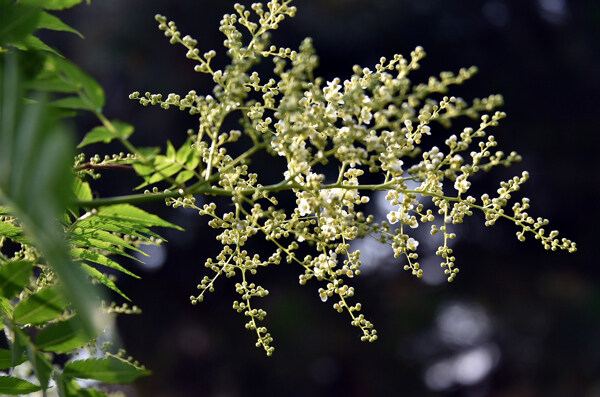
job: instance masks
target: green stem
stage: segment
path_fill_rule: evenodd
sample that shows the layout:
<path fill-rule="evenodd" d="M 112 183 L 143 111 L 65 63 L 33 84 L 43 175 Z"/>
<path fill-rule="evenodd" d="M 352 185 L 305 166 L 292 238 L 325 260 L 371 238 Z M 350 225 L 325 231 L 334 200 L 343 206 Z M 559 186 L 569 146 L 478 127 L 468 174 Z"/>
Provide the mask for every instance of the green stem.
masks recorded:
<path fill-rule="evenodd" d="M 214 189 L 210 187 L 211 183 L 220 179 L 220 172 L 216 172 L 206 180 L 202 180 L 191 186 L 185 189 L 183 194 L 178 190 L 154 194 L 137 194 L 89 200 L 77 200 L 73 203 L 79 207 L 90 208 L 95 208 L 109 205 L 120 204 L 135 204 L 159 201 L 169 198 L 181 197 L 184 194 L 191 194 L 195 195 L 199 194 L 214 195 L 226 195 L 231 196 L 233 193 L 225 194 L 226 190 L 222 189 Z M 225 171 L 242 162 L 249 157 L 268 146 L 268 143 L 265 142 L 254 146 L 223 168 L 221 172 Z"/>
<path fill-rule="evenodd" d="M 169 198 L 181 197 L 185 194 L 223 196 L 231 197 L 235 195 L 251 195 L 259 191 L 277 192 L 285 190 L 300 189 L 304 189 L 304 186 L 287 180 L 282 181 L 278 183 L 257 188 L 245 189 L 234 191 L 226 189 L 212 187 L 210 183 L 219 179 L 219 174 L 217 172 L 206 181 L 201 181 L 193 185 L 184 191 L 183 189 L 154 194 L 138 194 L 108 198 L 104 198 L 91 200 L 77 200 L 73 204 L 86 208 L 95 208 L 103 206 L 126 203 L 131 204 L 159 201 Z M 335 188 L 353 190 L 366 190 L 377 191 L 393 188 L 396 183 L 395 180 L 380 184 L 346 185 L 339 183 L 331 184 L 322 186 L 322 189 L 331 189 Z M 449 197 L 442 194 L 432 192 L 417 190 L 401 190 L 402 194 L 411 193 L 439 198 L 445 200 L 455 202 L 462 202 L 472 208 L 478 209 L 483 212 L 490 211 L 490 209 L 473 203 L 470 203 L 458 197 Z M 492 212 L 517 224 L 523 226 L 522 222 L 518 222 L 515 218 L 498 211 L 492 210 Z M 252 154 L 249 152 L 259 150 L 255 147 L 236 159 L 236 163 L 243 160 L 240 158 Z M 532 231 L 528 226 L 525 230 Z"/>

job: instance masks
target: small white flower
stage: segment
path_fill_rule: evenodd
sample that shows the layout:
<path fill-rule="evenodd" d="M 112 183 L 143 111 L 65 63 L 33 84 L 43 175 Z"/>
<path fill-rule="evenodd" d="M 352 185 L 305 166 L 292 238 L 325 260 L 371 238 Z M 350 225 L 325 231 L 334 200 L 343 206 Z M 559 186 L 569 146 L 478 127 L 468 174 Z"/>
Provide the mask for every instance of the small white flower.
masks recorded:
<path fill-rule="evenodd" d="M 325 113 L 324 114 L 327 119 L 331 122 L 335 122 L 337 118 L 338 114 L 336 109 L 330 104 L 332 103 L 328 103 L 325 109 Z"/>
<path fill-rule="evenodd" d="M 364 107 L 361 109 L 361 113 L 360 116 L 364 123 L 369 125 L 372 119 L 372 114 L 369 108 L 368 107 Z"/>
<path fill-rule="evenodd" d="M 304 216 L 309 214 L 312 212 L 309 200 L 305 198 L 302 198 L 298 200 L 298 209 L 301 216 Z"/>
<path fill-rule="evenodd" d="M 408 239 L 406 244 L 408 249 L 413 251 L 416 250 L 419 244 L 419 242 L 413 238 L 412 237 Z"/>
<path fill-rule="evenodd" d="M 324 95 L 326 100 L 331 103 L 332 102 L 338 102 L 338 103 L 342 102 L 340 98 L 341 98 L 341 93 L 340 95 L 339 91 L 342 87 L 339 83 L 339 79 L 335 79 L 332 81 L 327 82 L 327 85 L 323 90 Z"/>
<path fill-rule="evenodd" d="M 455 182 L 454 187 L 459 193 L 464 193 L 470 188 L 471 184 L 467 179 L 467 175 L 466 174 L 462 174 L 457 177 L 457 178 Z"/>
<path fill-rule="evenodd" d="M 324 291 L 323 290 L 320 294 L 320 299 L 321 297 L 322 302 L 326 302 L 328 298 L 327 293 Z"/>
<path fill-rule="evenodd" d="M 321 190 L 320 195 L 321 200 L 326 204 L 331 204 L 335 202 L 340 201 L 344 198 L 349 199 L 353 199 L 357 194 L 356 190 L 351 190 L 339 188 L 334 188 L 330 189 L 325 189 Z"/>
<path fill-rule="evenodd" d="M 360 159 L 354 158 L 352 158 L 347 161 L 348 165 L 352 168 L 356 167 L 357 163 L 359 165 L 362 165 L 362 163 Z"/>
<path fill-rule="evenodd" d="M 349 134 L 350 132 L 350 128 L 346 126 L 339 128 L 339 134 L 344 136 Z"/>
<path fill-rule="evenodd" d="M 327 259 L 327 266 L 331 269 L 337 266 L 337 253 L 331 250 L 329 252 L 329 256 Z"/>
<path fill-rule="evenodd" d="M 390 165 L 388 168 L 393 171 L 398 173 L 402 173 L 403 171 L 402 169 L 403 161 L 398 159 L 395 159 Z"/>
<path fill-rule="evenodd" d="M 408 214 L 404 214 L 403 219 L 403 223 L 414 229 L 418 227 L 420 225 L 419 224 L 415 216 L 409 216 Z"/>
<path fill-rule="evenodd" d="M 328 218 L 325 224 L 321 226 L 321 230 L 323 235 L 331 240 L 335 238 L 337 231 L 334 222 L 333 218 Z"/>

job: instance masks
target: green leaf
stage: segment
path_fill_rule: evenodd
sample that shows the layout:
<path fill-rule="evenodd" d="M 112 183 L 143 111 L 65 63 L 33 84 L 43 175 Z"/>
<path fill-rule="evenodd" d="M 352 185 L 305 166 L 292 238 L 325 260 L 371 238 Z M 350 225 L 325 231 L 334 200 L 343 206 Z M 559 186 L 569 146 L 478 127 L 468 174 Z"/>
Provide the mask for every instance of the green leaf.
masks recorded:
<path fill-rule="evenodd" d="M 29 81 L 25 84 L 26 88 L 33 90 L 45 91 L 59 93 L 73 93 L 77 92 L 76 87 L 55 76 L 48 77 L 44 78 L 38 75 L 35 80 Z"/>
<path fill-rule="evenodd" d="M 7 298 L 1 297 L 0 298 L 0 312 L 4 313 L 10 317 L 12 317 L 12 310 L 13 312 L 12 306 L 10 302 Z M 0 317 L 2 317 L 1 313 Z"/>
<path fill-rule="evenodd" d="M 131 259 L 135 259 L 136 258 L 128 254 L 122 249 L 108 242 L 92 238 L 88 238 L 80 236 L 71 236 L 70 242 L 76 246 L 80 247 L 85 248 L 91 247 L 110 252 L 110 253 L 127 257 Z"/>
<path fill-rule="evenodd" d="M 33 268 L 33 262 L 23 260 L 11 261 L 0 267 L 0 295 L 6 298 L 12 298 L 21 292 L 24 286 L 28 284 Z"/>
<path fill-rule="evenodd" d="M 12 223 L 0 221 L 0 236 L 4 236 L 14 241 L 25 244 L 31 244 L 31 240 L 25 235 L 23 233 L 22 229 Z"/>
<path fill-rule="evenodd" d="M 182 184 L 194 177 L 195 175 L 194 171 L 188 170 L 184 170 L 178 174 L 175 180 L 178 184 Z"/>
<path fill-rule="evenodd" d="M 115 131 L 110 130 L 104 126 L 100 126 L 96 127 L 86 134 L 86 135 L 82 141 L 77 147 L 80 148 L 93 143 L 99 142 L 108 143 L 117 138 L 127 139 L 134 131 L 134 127 L 127 123 L 118 120 L 114 120 L 110 123 L 115 127 Z"/>
<path fill-rule="evenodd" d="M 133 167 L 137 174 L 143 177 L 145 177 L 151 175 L 154 171 L 154 167 L 149 164 L 135 163 L 134 162 Z"/>
<path fill-rule="evenodd" d="M 137 149 L 139 153 L 141 153 L 144 157 L 148 158 L 151 158 L 160 153 L 160 147 L 138 147 Z"/>
<path fill-rule="evenodd" d="M 0 235 L 13 239 L 19 236 L 22 232 L 21 228 L 11 223 L 5 222 L 1 221 L 3 222 L 0 222 Z"/>
<path fill-rule="evenodd" d="M 115 247 L 121 247 L 130 249 L 136 251 L 141 252 L 139 249 L 128 243 L 120 237 L 112 233 L 97 229 L 86 228 L 79 225 L 72 232 L 71 242 L 77 245 L 86 247 L 93 247 L 101 249 L 105 249 L 112 252 Z M 117 253 L 123 256 L 124 252 L 121 248 Z"/>
<path fill-rule="evenodd" d="M 37 75 L 31 80 L 25 81 L 25 86 L 27 89 L 65 93 L 76 93 L 80 87 L 69 80 L 59 73 L 59 71 L 53 61 L 53 56 L 45 55 L 43 66 Z"/>
<path fill-rule="evenodd" d="M 43 8 L 49 10 L 61 10 L 66 8 L 70 8 L 82 2 L 82 0 L 21 0 L 21 3 L 25 5 L 29 5 Z"/>
<path fill-rule="evenodd" d="M 70 109 L 64 108 L 54 108 L 52 112 L 57 121 L 58 120 L 76 117 L 78 113 L 77 110 Z"/>
<path fill-rule="evenodd" d="M 91 200 L 93 197 L 92 192 L 90 186 L 88 182 L 85 182 L 78 178 L 74 178 L 74 185 L 73 190 L 75 194 L 76 197 L 81 200 Z"/>
<path fill-rule="evenodd" d="M 136 224 L 148 227 L 156 226 L 174 228 L 180 230 L 184 230 L 178 226 L 164 220 L 153 214 L 151 214 L 130 204 L 118 204 L 101 208 L 97 213 L 101 216 L 108 217 L 117 220 L 124 220 Z"/>
<path fill-rule="evenodd" d="M 95 389 L 87 388 L 85 389 L 80 389 L 78 392 L 78 397 L 106 397 L 106 394 Z"/>
<path fill-rule="evenodd" d="M 18 43 L 35 30 L 40 16 L 40 9 L 33 7 L 24 6 L 23 4 L 14 4 L 11 2 L 4 2 L 0 4 L 0 45 Z"/>
<path fill-rule="evenodd" d="M 179 163 L 183 164 L 187 163 L 187 162 L 189 155 L 193 153 L 191 146 L 190 140 L 186 140 L 182 146 L 178 150 L 176 154 L 176 161 Z"/>
<path fill-rule="evenodd" d="M 95 389 L 89 388 L 82 389 L 75 380 L 70 377 L 66 377 L 61 373 L 55 370 L 54 375 L 54 379 L 56 384 L 59 397 L 105 397 L 107 395 Z"/>
<path fill-rule="evenodd" d="M 12 318 L 13 307 L 12 306 L 11 302 L 6 298 L 0 296 L 0 330 L 4 329 L 5 324 L 2 320 L 2 318 L 9 319 L 7 318 Z"/>
<path fill-rule="evenodd" d="M 83 35 L 75 29 L 71 27 L 63 22 L 57 17 L 53 15 L 43 11 L 40 15 L 37 26 L 38 29 L 47 29 L 57 31 L 64 31 L 76 34 L 81 38 L 83 38 Z"/>
<path fill-rule="evenodd" d="M 166 157 L 171 160 L 174 161 L 176 156 L 176 152 L 174 147 L 171 141 L 167 141 L 167 148 Z"/>
<path fill-rule="evenodd" d="M 166 159 L 165 156 L 157 156 L 155 159 L 155 164 L 153 167 L 153 171 L 157 171 L 150 176 L 145 178 L 145 182 L 140 185 L 135 187 L 135 189 L 139 189 L 148 185 L 154 184 L 163 180 L 167 177 L 169 177 L 180 171 L 182 168 L 182 164 L 173 163 L 173 161 Z"/>
<path fill-rule="evenodd" d="M 9 341 L 9 345 L 11 352 L 12 366 L 15 366 L 22 358 L 26 350 L 26 345 L 28 341 L 28 338 L 24 332 L 22 332 L 20 328 L 13 323 L 10 323 L 10 331 L 12 331 L 14 335 L 14 341 Z"/>
<path fill-rule="evenodd" d="M 33 368 L 35 375 L 39 382 L 41 386 L 44 390 L 48 388 L 48 384 L 53 370 L 52 365 L 48 358 L 45 354 L 41 352 L 30 342 L 27 345 L 27 354 L 30 362 Z"/>
<path fill-rule="evenodd" d="M 62 57 L 62 55 L 54 49 L 46 44 L 40 39 L 31 34 L 27 36 L 22 40 L 23 45 L 29 50 L 33 50 L 44 51 L 49 52 L 59 57 Z"/>
<path fill-rule="evenodd" d="M 124 294 L 116 285 L 113 281 L 112 281 L 105 275 L 96 269 L 86 264 L 82 264 L 83 270 L 91 277 L 95 279 L 110 289 L 116 292 L 128 301 L 132 300 Z"/>
<path fill-rule="evenodd" d="M 12 353 L 10 350 L 4 349 L 0 349 L 0 369 L 5 369 L 13 367 L 21 364 L 27 360 L 27 357 L 23 354 L 22 358 L 15 363 L 12 362 Z"/>
<path fill-rule="evenodd" d="M 61 98 L 50 103 L 51 106 L 62 108 L 79 110 L 83 110 L 94 111 L 95 107 L 90 103 L 79 97 L 72 96 L 72 97 Z"/>
<path fill-rule="evenodd" d="M 15 308 L 14 313 L 14 319 L 17 323 L 24 324 L 40 324 L 56 318 L 62 314 L 67 307 L 69 303 L 57 286 L 47 288 L 43 289 L 21 301 Z"/>
<path fill-rule="evenodd" d="M 39 349 L 59 353 L 66 353 L 84 346 L 94 339 L 85 334 L 81 327 L 80 321 L 75 318 L 71 318 L 71 319 L 50 325 L 40 332 L 36 340 L 36 344 Z"/>
<path fill-rule="evenodd" d="M 22 357 L 22 353 L 25 348 L 27 352 L 27 358 L 33 369 L 36 377 L 39 382 L 42 389 L 47 389 L 50 376 L 53 370 L 52 365 L 45 353 L 40 352 L 38 348 L 32 343 L 28 335 L 23 328 L 18 327 L 13 324 L 11 328 L 14 333 L 14 338 L 16 342 L 12 346 L 12 353 L 11 351 L 13 367 Z"/>
<path fill-rule="evenodd" d="M 70 378 L 65 378 L 60 371 L 54 371 L 53 376 L 57 392 L 59 397 L 79 397 L 77 394 L 77 388 L 74 381 Z"/>
<path fill-rule="evenodd" d="M 182 146 L 176 151 L 174 147 L 170 141 L 167 142 L 167 151 L 166 155 L 160 155 L 155 157 L 152 165 L 142 164 L 134 164 L 134 168 L 138 174 L 143 177 L 145 181 L 134 189 L 139 189 L 154 184 L 174 175 L 179 173 L 175 180 L 178 185 L 189 180 L 195 175 L 193 171 L 199 164 L 200 158 L 197 152 L 192 149 L 190 140 L 186 140 Z"/>
<path fill-rule="evenodd" d="M 143 184 L 135 188 L 138 189 L 147 185 L 153 184 L 159 182 L 163 180 L 167 177 L 169 177 L 180 171 L 183 168 L 182 165 L 174 163 L 163 163 L 156 168 L 158 172 L 153 175 Z M 162 157 L 161 155 L 157 157 Z"/>
<path fill-rule="evenodd" d="M 17 378 L 9 376 L 0 376 L 0 394 L 9 395 L 19 395 L 28 394 L 37 391 L 41 390 L 41 387 L 35 385 L 22 379 Z"/>
<path fill-rule="evenodd" d="M 131 382 L 139 377 L 149 375 L 150 371 L 138 368 L 127 362 L 111 357 L 102 359 L 92 358 L 92 359 L 72 361 L 65 365 L 63 375 L 86 379 L 92 379 L 108 383 L 127 383 Z"/>
<path fill-rule="evenodd" d="M 65 81 L 78 88 L 81 99 L 87 103 L 89 107 L 93 110 L 101 109 L 105 103 L 105 95 L 103 90 L 96 80 L 83 71 L 73 63 L 65 59 L 57 57 L 49 57 L 49 62 L 55 67 L 59 74 L 63 77 Z"/>
<path fill-rule="evenodd" d="M 99 264 L 119 271 L 135 278 L 140 278 L 140 277 L 123 267 L 116 262 L 107 257 L 96 252 L 80 248 L 75 248 L 71 250 L 71 255 L 75 257 L 80 259 L 85 260 Z"/>
<path fill-rule="evenodd" d="M 130 235 L 149 241 L 150 239 L 145 234 L 159 238 L 161 237 L 144 226 L 132 224 L 131 222 L 99 216 L 97 214 L 81 221 L 76 225 L 81 231 L 81 233 L 85 234 L 90 230 L 99 230 L 124 234 Z"/>

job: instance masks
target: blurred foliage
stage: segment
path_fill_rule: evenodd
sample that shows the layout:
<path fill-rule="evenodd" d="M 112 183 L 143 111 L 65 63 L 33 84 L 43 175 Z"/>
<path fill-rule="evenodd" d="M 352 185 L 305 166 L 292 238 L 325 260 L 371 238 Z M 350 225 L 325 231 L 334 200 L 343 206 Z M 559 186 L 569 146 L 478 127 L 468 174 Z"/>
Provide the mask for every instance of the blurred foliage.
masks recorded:
<path fill-rule="evenodd" d="M 154 226 L 176 227 L 131 205 L 109 206 L 88 211 L 73 202 L 92 198 L 90 187 L 85 181 L 86 169 L 73 171 L 74 142 L 64 120 L 76 115 L 79 110 L 91 111 L 112 132 L 115 126 L 102 115 L 105 98 L 103 90 L 97 82 L 36 36 L 43 29 L 81 34 L 47 11 L 63 9 L 78 4 L 81 0 L 28 1 L 16 2 L 5 0 L 0 2 L 0 167 L 0 313 L 4 332 L 3 345 L 10 349 L 0 349 L 3 373 L 0 377 L 0 392 L 4 395 L 23 395 L 38 392 L 42 395 L 77 396 L 106 396 L 96 388 L 81 386 L 76 379 L 88 379 L 109 383 L 127 383 L 150 372 L 123 352 L 114 352 L 106 334 L 114 319 L 106 314 L 139 312 L 134 308 L 99 305 L 104 296 L 94 284 L 103 284 L 127 299 L 109 276 L 98 269 L 109 268 L 135 276 L 106 255 L 113 254 L 131 257 L 124 250 L 136 250 L 138 245 L 159 243 L 161 238 L 148 228 Z M 98 356 L 91 359 L 77 359 L 82 352 Z M 115 233 L 129 236 L 126 241 Z"/>

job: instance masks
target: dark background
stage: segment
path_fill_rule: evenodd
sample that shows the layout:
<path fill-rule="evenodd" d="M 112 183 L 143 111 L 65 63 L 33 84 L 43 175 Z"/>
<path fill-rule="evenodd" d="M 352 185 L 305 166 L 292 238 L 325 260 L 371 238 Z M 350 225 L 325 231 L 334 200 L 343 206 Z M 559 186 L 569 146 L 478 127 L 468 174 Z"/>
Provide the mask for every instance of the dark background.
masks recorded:
<path fill-rule="evenodd" d="M 465 86 L 450 92 L 466 99 L 503 93 L 508 116 L 494 132 L 503 151 L 517 150 L 525 160 L 511 169 L 494 171 L 478 185 L 493 193 L 499 181 L 528 169 L 531 176 L 522 193 L 532 199 L 531 215 L 549 217 L 551 226 L 578 243 L 577 254 L 547 253 L 534 239 L 518 243 L 514 226 L 503 221 L 486 230 L 478 213 L 457 231 L 456 256 L 462 271 L 453 284 L 442 282 L 438 265 L 426 267 L 426 280 L 419 280 L 400 270 L 403 265 L 368 248 L 369 268 L 354 284 L 365 315 L 376 324 L 380 339 L 372 345 L 359 342 L 359 331 L 317 297 L 318 283 L 298 286 L 299 269 L 285 263 L 256 278 L 271 294 L 259 303 L 269 314 L 265 322 L 274 337 L 275 355 L 270 358 L 254 347 L 255 335 L 243 329 L 244 318 L 231 309 L 234 280 L 221 280 L 202 305 L 191 306 L 188 298 L 204 274 L 204 258 L 216 254 L 217 244 L 204 219 L 194 213 L 163 208 L 160 204 L 146 207 L 185 227 L 187 232 L 164 232 L 169 242 L 145 268 L 136 268 L 144 280 L 120 278 L 119 285 L 144 310 L 142 315 L 119 318 L 118 329 L 127 351 L 155 373 L 125 390 L 128 396 L 424 396 L 551 396 L 600 397 L 600 278 L 594 249 L 598 226 L 598 91 L 600 87 L 600 3 L 596 0 L 495 0 L 484 1 L 400 0 L 299 0 L 297 18 L 286 20 L 274 35 L 275 43 L 296 48 L 305 36 L 313 37 L 320 60 L 319 74 L 327 79 L 349 77 L 354 64 L 373 67 L 381 55 L 405 54 L 421 44 L 429 54 L 412 81 L 426 81 L 427 76 L 476 64 L 481 72 Z M 135 124 L 134 144 L 159 146 L 168 138 L 181 145 L 187 128 L 196 128 L 197 118 L 175 110 L 143 107 L 127 98 L 131 91 L 184 94 L 191 89 L 207 94 L 211 87 L 208 77 L 194 72 L 182 46 L 171 46 L 156 26 L 154 15 L 158 12 L 176 21 L 181 32 L 198 39 L 200 51 L 214 49 L 222 55 L 222 36 L 217 29 L 222 14 L 233 11 L 233 1 L 165 0 L 98 0 L 59 14 L 87 38 L 48 34 L 48 40 L 102 83 L 107 93 L 106 116 Z M 106 173 L 95 187 L 105 195 L 126 194 L 136 181 L 124 175 Z M 421 241 L 423 263 L 432 263 L 435 248 Z M 75 128 L 82 134 L 98 122 L 82 117 Z M 436 133 L 445 136 L 458 131 L 436 128 Z"/>

